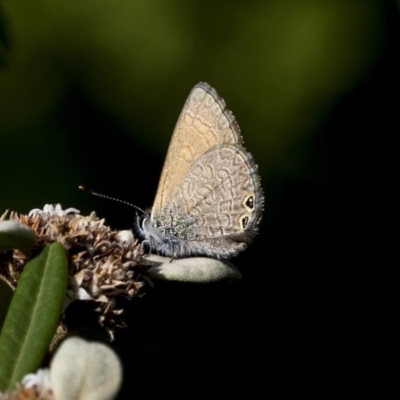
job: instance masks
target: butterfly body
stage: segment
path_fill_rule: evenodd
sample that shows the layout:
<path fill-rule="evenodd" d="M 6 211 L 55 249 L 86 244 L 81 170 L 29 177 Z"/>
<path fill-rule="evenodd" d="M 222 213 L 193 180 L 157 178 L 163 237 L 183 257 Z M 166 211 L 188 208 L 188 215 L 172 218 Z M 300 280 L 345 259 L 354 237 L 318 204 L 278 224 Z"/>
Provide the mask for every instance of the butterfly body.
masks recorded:
<path fill-rule="evenodd" d="M 231 112 L 226 109 L 224 100 L 218 96 L 215 90 L 205 83 L 200 83 L 194 87 L 187 100 L 179 118 L 172 137 L 152 210 L 143 216 L 137 216 L 136 231 L 153 252 L 176 258 L 201 255 L 225 259 L 235 256 L 246 248 L 257 233 L 262 213 L 264 199 L 256 166 L 252 156 L 243 147 L 239 128 Z"/>

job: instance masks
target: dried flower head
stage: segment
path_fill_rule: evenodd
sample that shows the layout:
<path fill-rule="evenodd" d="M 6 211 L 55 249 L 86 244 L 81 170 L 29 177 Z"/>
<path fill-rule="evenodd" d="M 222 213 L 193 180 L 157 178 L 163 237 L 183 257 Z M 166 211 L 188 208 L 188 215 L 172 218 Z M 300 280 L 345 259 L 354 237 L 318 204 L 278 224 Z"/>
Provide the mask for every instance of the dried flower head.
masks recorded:
<path fill-rule="evenodd" d="M 99 219 L 94 212 L 87 216 L 81 216 L 78 210 L 71 208 L 64 210 L 58 205 L 46 205 L 43 210 L 34 209 L 27 215 L 11 212 L 9 219 L 16 220 L 29 227 L 36 233 L 37 239 L 35 245 L 36 249 L 45 243 L 60 242 L 68 252 L 70 277 L 66 298 L 65 308 L 75 300 L 85 300 L 92 308 L 97 316 L 97 321 L 112 335 L 115 326 L 125 326 L 121 316 L 123 309 L 116 309 L 116 301 L 118 297 L 132 298 L 140 295 L 146 279 L 144 275 L 148 268 L 143 261 L 143 255 L 141 246 L 130 231 L 115 231 L 104 224 L 104 219 Z M 19 250 L 0 252 L 0 276 L 10 286 L 14 289 L 28 258 Z M 65 330 L 65 319 L 58 329 Z M 7 217 L 3 214 L 2 219 Z"/>
<path fill-rule="evenodd" d="M 8 391 L 0 394 L 0 400 L 55 400 L 55 399 L 51 385 L 49 371 L 48 369 L 39 369 L 36 373 L 32 373 L 25 376 L 20 383 L 17 384 L 16 390 L 12 391 Z"/>

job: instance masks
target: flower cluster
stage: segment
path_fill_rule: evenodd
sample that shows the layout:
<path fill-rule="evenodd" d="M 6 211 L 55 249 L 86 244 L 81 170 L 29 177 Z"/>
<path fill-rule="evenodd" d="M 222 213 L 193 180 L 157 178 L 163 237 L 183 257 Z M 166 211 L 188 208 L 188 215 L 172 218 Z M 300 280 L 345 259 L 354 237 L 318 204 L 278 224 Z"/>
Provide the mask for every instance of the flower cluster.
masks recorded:
<path fill-rule="evenodd" d="M 125 326 L 121 317 L 122 309 L 116 309 L 116 302 L 119 297 L 132 298 L 140 295 L 146 279 L 146 272 L 149 268 L 143 260 L 142 248 L 130 231 L 115 231 L 104 224 L 104 219 L 99 219 L 94 212 L 87 216 L 81 216 L 78 210 L 71 208 L 63 210 L 59 204 L 55 206 L 47 204 L 43 210 L 36 209 L 25 215 L 12 212 L 7 219 L 17 221 L 31 228 L 36 233 L 36 241 L 34 249 L 40 247 L 45 243 L 60 242 L 68 252 L 70 278 L 66 298 L 66 307 L 75 300 L 85 300 L 93 309 L 98 317 L 98 322 L 112 335 L 115 326 Z M 0 276 L 10 286 L 15 289 L 18 278 L 27 261 L 27 257 L 19 250 L 0 252 Z M 7 217 L 7 212 L 0 219 L 4 221 Z M 64 320 L 60 326 L 65 326 Z"/>

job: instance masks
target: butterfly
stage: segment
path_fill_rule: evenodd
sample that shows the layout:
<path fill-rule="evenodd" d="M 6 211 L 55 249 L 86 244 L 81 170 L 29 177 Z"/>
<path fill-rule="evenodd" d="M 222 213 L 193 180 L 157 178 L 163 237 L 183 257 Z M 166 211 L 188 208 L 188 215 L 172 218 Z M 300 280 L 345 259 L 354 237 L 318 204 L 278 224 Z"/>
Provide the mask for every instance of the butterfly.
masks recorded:
<path fill-rule="evenodd" d="M 262 217 L 264 198 L 257 167 L 251 154 L 245 150 L 238 125 L 231 111 L 227 109 L 224 101 L 208 83 L 201 82 L 194 86 L 188 97 L 179 117 L 173 133 L 159 183 L 153 207 L 143 214 L 137 214 L 135 222 L 135 231 L 152 252 L 175 258 L 182 258 L 192 256 L 206 256 L 221 259 L 228 259 L 243 251 L 257 234 L 259 223 Z"/>

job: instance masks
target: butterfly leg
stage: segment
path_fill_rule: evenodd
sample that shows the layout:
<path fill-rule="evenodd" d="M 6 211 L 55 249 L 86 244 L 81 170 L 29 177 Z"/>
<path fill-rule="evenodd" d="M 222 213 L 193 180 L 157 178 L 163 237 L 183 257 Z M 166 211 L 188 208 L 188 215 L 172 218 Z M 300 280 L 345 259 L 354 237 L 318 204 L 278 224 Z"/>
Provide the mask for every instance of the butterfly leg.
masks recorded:
<path fill-rule="evenodd" d="M 170 243 L 170 247 L 172 250 L 172 255 L 169 262 L 170 263 L 174 260 L 175 256 L 174 258 L 174 251 L 175 253 L 174 249 L 175 251 L 173 244 L 172 239 L 168 238 L 168 239 Z"/>
<path fill-rule="evenodd" d="M 151 245 L 151 237 L 150 239 L 146 240 L 148 239 L 142 241 L 141 244 L 141 250 L 145 253 L 146 253 L 145 246 L 147 246 L 149 250 L 148 252 L 151 253 L 152 246 Z"/>

